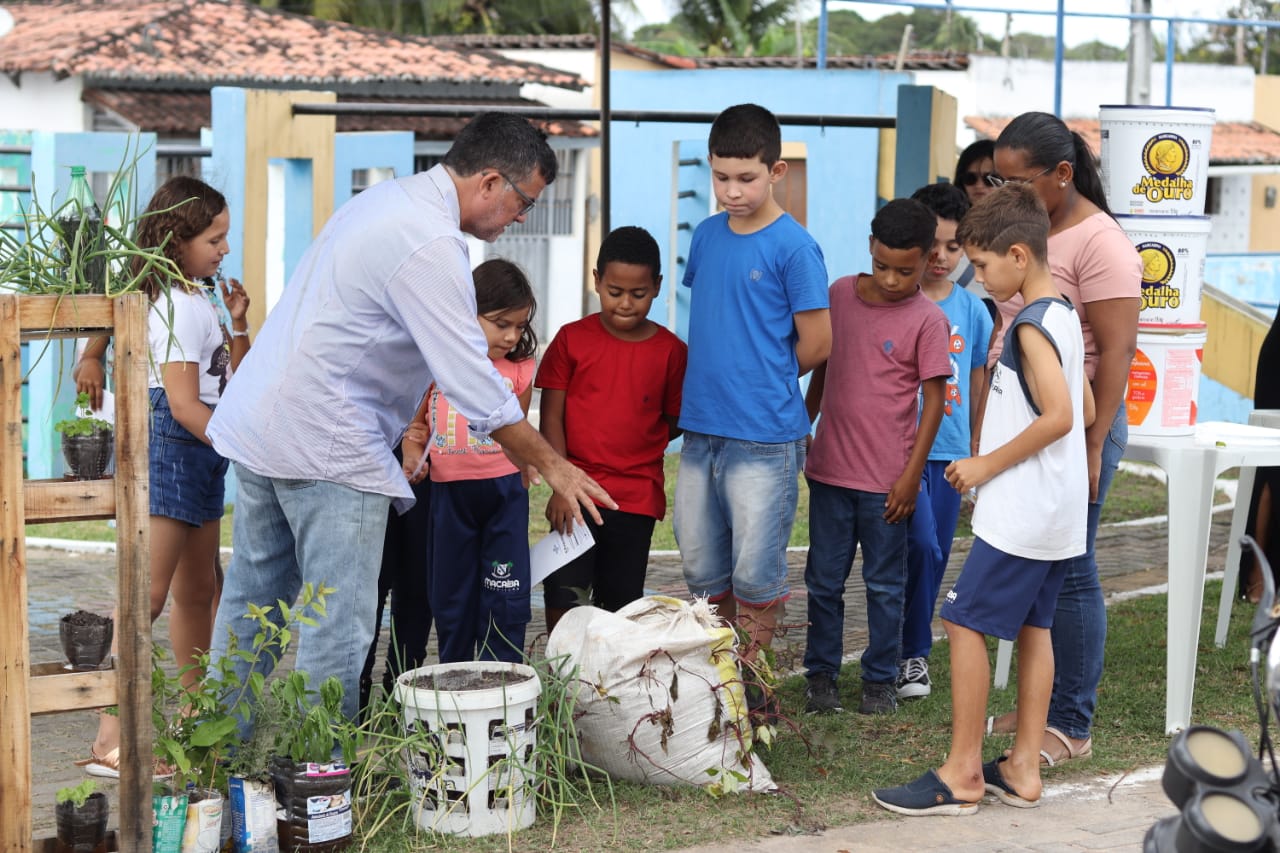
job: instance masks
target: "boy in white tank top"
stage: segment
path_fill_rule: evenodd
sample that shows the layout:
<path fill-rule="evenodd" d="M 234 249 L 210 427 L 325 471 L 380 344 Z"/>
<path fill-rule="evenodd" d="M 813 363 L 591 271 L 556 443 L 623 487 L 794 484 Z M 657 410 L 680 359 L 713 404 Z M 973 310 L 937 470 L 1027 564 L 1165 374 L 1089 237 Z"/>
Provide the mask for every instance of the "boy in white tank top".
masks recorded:
<path fill-rule="evenodd" d="M 951 748 L 944 765 L 903 786 L 873 791 L 875 801 L 891 811 L 909 815 L 975 814 L 985 792 L 1019 809 L 1038 806 L 1041 794 L 1040 749 L 1053 684 L 1053 656 L 1049 631 L 1068 560 L 1084 552 L 1089 493 L 1084 430 L 1093 417 L 1093 400 L 1083 371 L 1083 339 L 1078 316 L 1054 286 L 1047 259 L 1048 215 L 1033 188 L 1013 182 L 983 198 L 966 216 L 957 233 L 984 288 L 1000 303 L 1020 294 L 1026 304 L 1012 323 L 993 376 L 977 456 L 951 463 L 945 477 L 962 494 L 977 490 L 973 524 L 976 540 L 963 569 L 940 611 L 951 645 L 953 723 Z M 1012 751 L 983 764 L 982 747 L 990 676 L 985 636 L 1017 640 L 1019 658 L 1017 735 Z"/>

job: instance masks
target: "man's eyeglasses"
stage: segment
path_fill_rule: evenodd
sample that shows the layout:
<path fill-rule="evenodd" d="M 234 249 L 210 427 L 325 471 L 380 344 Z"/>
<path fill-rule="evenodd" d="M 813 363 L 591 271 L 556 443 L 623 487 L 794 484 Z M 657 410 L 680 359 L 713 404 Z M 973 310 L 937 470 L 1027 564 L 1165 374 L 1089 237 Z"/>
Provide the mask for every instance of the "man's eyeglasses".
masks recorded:
<path fill-rule="evenodd" d="M 496 173 L 505 180 L 510 187 L 520 198 L 525 203 L 517 214 L 517 218 L 523 216 L 530 212 L 536 206 L 536 200 L 523 191 L 513 180 L 500 171 Z"/>
<path fill-rule="evenodd" d="M 991 187 L 998 188 L 1006 184 L 1028 184 L 1033 182 L 1039 178 L 1050 173 L 1057 166 L 1050 166 L 1035 175 L 1028 177 L 1002 177 L 993 173 L 989 173 L 985 175 L 985 180 Z"/>
<path fill-rule="evenodd" d="M 964 172 L 960 178 L 960 183 L 966 187 L 970 187 L 980 183 L 990 183 L 990 178 L 993 177 L 993 173 L 987 172 Z"/>

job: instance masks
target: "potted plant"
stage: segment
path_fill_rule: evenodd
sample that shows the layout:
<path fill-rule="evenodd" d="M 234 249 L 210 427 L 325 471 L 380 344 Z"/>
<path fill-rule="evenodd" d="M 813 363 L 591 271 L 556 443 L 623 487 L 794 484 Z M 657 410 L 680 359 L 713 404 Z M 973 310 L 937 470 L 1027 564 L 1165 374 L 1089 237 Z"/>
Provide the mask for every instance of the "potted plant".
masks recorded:
<path fill-rule="evenodd" d="M 56 422 L 54 429 L 62 435 L 62 451 L 72 479 L 81 480 L 98 479 L 102 477 L 110 460 L 113 448 L 113 428 L 110 422 L 93 416 L 89 403 L 89 395 L 85 392 L 79 392 L 76 397 L 74 417 Z"/>
<path fill-rule="evenodd" d="M 62 849 L 76 853 L 90 853 L 98 849 L 105 849 L 109 804 L 105 794 L 96 790 L 96 782 L 91 778 L 86 778 L 79 785 L 59 789 L 56 793 L 56 804 L 55 808 L 57 837 Z"/>
<path fill-rule="evenodd" d="M 61 645 L 68 662 L 68 668 L 75 670 L 96 670 L 109 653 L 112 644 L 114 624 L 113 618 L 82 610 L 78 610 L 60 617 L 59 634 Z"/>
<path fill-rule="evenodd" d="M 272 682 L 269 689 L 278 723 L 275 741 L 275 753 L 270 760 L 270 772 L 276 791 L 279 845 L 282 853 L 311 849 L 311 844 L 324 840 L 326 850 L 344 849 L 350 843 L 353 831 L 351 763 L 355 756 L 356 729 L 342 714 L 343 687 L 335 677 L 326 678 L 317 691 L 310 691 L 308 673 L 296 670 L 287 676 Z M 335 760 L 335 750 L 341 752 L 342 760 Z"/>
<path fill-rule="evenodd" d="M 252 606 L 246 617 L 256 621 L 258 627 L 252 648 L 240 649 L 233 644 L 216 662 L 206 652 L 190 665 L 173 671 L 166 652 L 157 647 L 152 672 L 152 710 L 156 758 L 173 771 L 173 786 L 188 795 L 182 853 L 216 853 L 230 771 L 251 779 L 267 779 L 266 755 L 268 751 L 259 737 L 242 738 L 242 720 L 266 705 L 269 697 L 259 672 L 241 680 L 234 667 L 239 660 L 255 665 L 269 659 L 276 664 L 287 650 L 300 622 L 315 623 L 311 612 L 323 614 L 326 597 L 333 589 L 305 584 L 299 604 L 292 607 L 282 604 L 278 618 L 273 607 Z M 195 670 L 202 674 L 191 686 L 184 683 L 184 676 Z M 341 719 L 341 690 L 339 686 L 337 719 Z M 286 725 L 282 719 L 281 729 L 294 725 L 291 717 Z M 275 821 L 274 800 L 270 814 Z M 243 783 L 239 787 L 242 798 L 245 792 Z M 307 730 L 318 731 L 313 723 Z"/>

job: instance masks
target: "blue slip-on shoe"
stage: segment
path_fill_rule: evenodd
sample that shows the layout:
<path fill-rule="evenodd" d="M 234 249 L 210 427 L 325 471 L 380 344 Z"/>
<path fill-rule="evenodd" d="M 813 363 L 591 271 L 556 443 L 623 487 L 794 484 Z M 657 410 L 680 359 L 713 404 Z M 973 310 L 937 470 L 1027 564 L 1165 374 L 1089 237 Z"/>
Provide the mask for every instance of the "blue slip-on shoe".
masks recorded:
<path fill-rule="evenodd" d="M 940 778 L 934 770 L 930 770 L 909 784 L 891 788 L 875 789 L 872 794 L 875 801 L 889 811 L 910 816 L 946 815 L 955 816 L 964 816 L 976 814 L 981 802 L 969 802 L 956 799 L 951 790 Z"/>
<path fill-rule="evenodd" d="M 1019 795 L 1005 780 L 999 766 L 1003 762 L 1008 760 L 1007 756 L 1000 756 L 984 764 L 982 768 L 985 788 L 987 792 L 995 795 L 1002 803 L 1016 808 L 1029 809 L 1039 807 L 1040 800 L 1029 800 Z"/>

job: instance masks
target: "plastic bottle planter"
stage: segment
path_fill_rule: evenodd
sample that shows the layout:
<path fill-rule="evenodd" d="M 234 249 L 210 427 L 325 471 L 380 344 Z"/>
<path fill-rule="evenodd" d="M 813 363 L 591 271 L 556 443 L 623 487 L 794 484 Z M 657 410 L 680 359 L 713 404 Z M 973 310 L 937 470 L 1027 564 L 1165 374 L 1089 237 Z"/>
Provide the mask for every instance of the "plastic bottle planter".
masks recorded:
<path fill-rule="evenodd" d="M 113 447 L 113 432 L 104 430 L 85 435 L 63 435 L 61 443 L 63 455 L 69 470 L 69 478 L 77 480 L 93 480 L 103 477 L 112 455 Z"/>
<path fill-rule="evenodd" d="M 342 763 L 320 764 L 294 761 L 283 756 L 272 756 L 269 771 L 275 786 L 277 806 L 277 832 L 280 853 L 326 853 L 346 849 L 352 842 L 353 824 L 350 770 Z"/>
<path fill-rule="evenodd" d="M 96 670 L 109 653 L 113 637 L 114 622 L 110 617 L 85 611 L 77 611 L 63 616 L 59 624 L 59 635 L 63 651 L 68 661 L 68 668 L 75 670 Z"/>
<path fill-rule="evenodd" d="M 106 840 L 109 805 L 107 797 L 101 792 L 94 792 L 88 796 L 84 804 L 79 806 L 70 801 L 57 803 L 55 809 L 57 837 L 61 850 L 77 853 L 93 853 L 93 851 L 106 849 Z"/>

